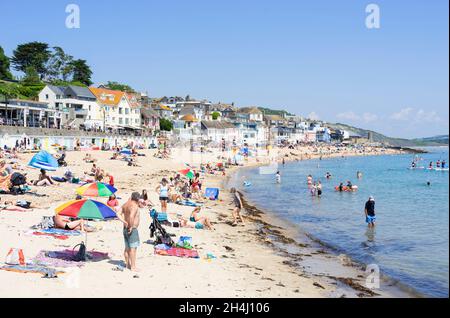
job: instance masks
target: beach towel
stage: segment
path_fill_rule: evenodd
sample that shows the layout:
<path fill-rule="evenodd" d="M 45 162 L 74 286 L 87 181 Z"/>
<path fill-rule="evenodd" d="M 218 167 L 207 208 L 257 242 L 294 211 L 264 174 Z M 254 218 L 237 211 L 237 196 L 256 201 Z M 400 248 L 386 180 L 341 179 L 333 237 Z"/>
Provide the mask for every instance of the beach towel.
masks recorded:
<path fill-rule="evenodd" d="M 178 201 L 177 204 L 185 206 L 198 207 L 202 206 L 202 204 L 194 202 L 195 201 L 187 200 L 180 200 L 182 201 Z"/>
<path fill-rule="evenodd" d="M 53 238 L 62 240 L 66 240 L 70 237 L 66 235 L 61 235 L 49 233 L 44 233 L 35 231 L 31 233 L 33 234 L 31 235 L 40 236 L 53 237 Z"/>
<path fill-rule="evenodd" d="M 0 270 L 2 270 L 20 273 L 35 273 L 40 274 L 47 275 L 50 277 L 54 276 L 54 274 L 61 274 L 65 272 L 63 271 L 56 271 L 55 269 L 44 266 L 30 265 L 5 265 L 0 267 Z"/>
<path fill-rule="evenodd" d="M 40 265 L 58 267 L 79 267 L 83 266 L 86 262 L 78 262 L 74 260 L 77 251 L 67 249 L 60 251 L 49 251 L 41 250 L 38 254 L 33 260 L 34 264 Z M 104 260 L 109 258 L 108 253 L 105 253 L 94 251 L 87 252 L 89 262 L 96 262 Z"/>
<path fill-rule="evenodd" d="M 205 197 L 210 199 L 211 200 L 217 200 L 219 197 L 219 189 L 217 188 L 206 188 L 205 193 Z"/>
<path fill-rule="evenodd" d="M 199 258 L 198 252 L 196 251 L 197 250 L 174 247 L 167 249 L 162 249 L 155 247 L 155 251 L 154 249 L 155 254 L 165 256 L 173 256 L 187 258 Z"/>

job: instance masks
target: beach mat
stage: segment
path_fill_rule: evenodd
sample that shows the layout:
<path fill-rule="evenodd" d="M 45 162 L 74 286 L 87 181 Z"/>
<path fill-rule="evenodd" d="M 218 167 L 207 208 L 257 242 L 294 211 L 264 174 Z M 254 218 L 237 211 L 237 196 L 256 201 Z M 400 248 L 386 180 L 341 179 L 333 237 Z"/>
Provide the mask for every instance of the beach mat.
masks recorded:
<path fill-rule="evenodd" d="M 52 228 L 48 228 L 50 229 L 37 229 L 26 232 L 26 235 L 44 236 L 48 237 L 52 237 L 56 239 L 65 240 L 72 236 L 77 236 L 81 235 L 81 232 L 76 230 L 67 230 Z"/>
<path fill-rule="evenodd" d="M 195 201 L 187 200 L 182 200 L 177 202 L 178 205 L 188 206 L 195 207 L 201 207 L 202 205 L 202 204 L 194 202 Z"/>
<path fill-rule="evenodd" d="M 51 275 L 52 274 L 61 274 L 65 272 L 61 271 L 56 271 L 55 269 L 44 266 L 28 265 L 22 266 L 24 265 L 5 265 L 0 267 L 0 270 L 9 271 L 19 273 L 29 273 L 44 274 L 42 275 L 49 274 L 50 277 Z"/>
<path fill-rule="evenodd" d="M 188 249 L 175 247 L 172 247 L 168 249 L 164 249 L 158 248 L 155 247 L 155 251 L 154 249 L 155 254 L 165 256 L 173 256 L 185 258 L 199 258 L 199 255 L 197 251 L 192 249 Z"/>
<path fill-rule="evenodd" d="M 40 265 L 58 267 L 79 267 L 83 266 L 86 262 L 80 262 L 74 261 L 74 256 L 76 255 L 77 251 L 67 249 L 60 251 L 47 251 L 43 250 L 39 252 L 37 256 L 33 260 L 33 262 Z M 99 252 L 95 251 L 86 252 L 90 255 L 88 262 L 98 262 L 104 260 L 109 259 L 108 253 Z"/>

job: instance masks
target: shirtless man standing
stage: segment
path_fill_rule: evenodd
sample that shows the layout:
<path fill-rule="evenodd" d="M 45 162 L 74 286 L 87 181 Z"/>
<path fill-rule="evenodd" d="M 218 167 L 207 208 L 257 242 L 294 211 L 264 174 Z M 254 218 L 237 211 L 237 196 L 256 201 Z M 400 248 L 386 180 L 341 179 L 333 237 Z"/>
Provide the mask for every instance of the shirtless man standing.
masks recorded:
<path fill-rule="evenodd" d="M 139 271 L 136 267 L 136 252 L 137 248 L 140 244 L 138 230 L 140 220 L 139 209 L 139 201 L 141 198 L 140 193 L 136 192 L 133 192 L 130 199 L 122 206 L 121 211 L 117 215 L 119 219 L 124 223 L 124 227 L 123 232 L 125 245 L 124 258 L 125 256 L 126 267 L 132 271 Z"/>

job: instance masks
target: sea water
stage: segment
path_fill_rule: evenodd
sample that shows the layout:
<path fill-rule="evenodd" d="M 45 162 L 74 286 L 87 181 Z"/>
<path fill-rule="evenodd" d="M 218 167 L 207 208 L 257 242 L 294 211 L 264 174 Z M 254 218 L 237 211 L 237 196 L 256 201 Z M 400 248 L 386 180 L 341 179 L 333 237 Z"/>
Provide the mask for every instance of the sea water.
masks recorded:
<path fill-rule="evenodd" d="M 354 260 L 367 264 L 376 264 L 382 273 L 412 288 L 417 292 L 425 296 L 438 297 L 449 297 L 449 172 L 444 171 L 416 170 L 408 170 L 414 155 L 400 155 L 351 157 L 293 162 L 278 167 L 281 173 L 281 183 L 277 184 L 274 174 L 261 174 L 259 167 L 240 171 L 231 179 L 233 184 L 242 185 L 244 181 L 251 182 L 251 186 L 240 187 L 250 201 L 280 218 L 298 225 L 305 231 L 329 245 L 337 251 L 350 255 Z M 430 161 L 445 160 L 449 163 L 448 147 L 426 148 L 429 153 L 420 155 L 421 159 L 418 165 L 427 167 Z M 377 221 L 375 230 L 368 230 L 365 221 L 364 206 L 370 195 L 375 196 Z M 323 193 L 321 198 L 312 196 L 308 188 L 306 178 L 310 173 L 316 181 L 322 181 Z M 342 181 L 345 185 L 348 179 L 359 188 L 357 192 L 335 192 L 335 187 Z M 330 181 L 324 177 L 327 171 L 333 175 Z M 357 179 L 357 171 L 361 171 L 363 175 L 361 179 Z"/>

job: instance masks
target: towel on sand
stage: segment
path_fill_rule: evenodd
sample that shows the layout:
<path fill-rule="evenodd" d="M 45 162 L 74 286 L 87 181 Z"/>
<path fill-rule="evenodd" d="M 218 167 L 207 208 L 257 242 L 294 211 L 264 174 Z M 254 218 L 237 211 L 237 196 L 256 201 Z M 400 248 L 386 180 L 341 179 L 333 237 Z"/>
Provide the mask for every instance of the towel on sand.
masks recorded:
<path fill-rule="evenodd" d="M 172 256 L 188 258 L 199 258 L 199 256 L 197 251 L 192 249 L 192 250 L 181 248 L 174 247 L 167 249 L 162 248 L 158 248 L 158 246 L 156 246 L 154 250 L 155 254 L 159 255 L 168 256 Z"/>
<path fill-rule="evenodd" d="M 72 250 L 67 249 L 60 251 L 47 251 L 43 250 L 39 252 L 37 256 L 33 260 L 33 262 L 39 265 L 51 266 L 56 267 L 79 267 L 83 266 L 86 262 L 80 262 L 74 261 L 74 257 L 77 252 Z M 105 253 L 94 251 L 87 252 L 88 256 L 88 260 L 91 262 L 96 262 L 104 260 L 109 258 L 108 253 Z"/>
<path fill-rule="evenodd" d="M 27 235 L 45 236 L 52 237 L 56 239 L 65 240 L 72 236 L 77 236 L 81 235 L 81 232 L 76 230 L 69 230 L 71 231 L 66 230 L 53 228 L 48 228 L 50 229 L 39 229 L 31 230 L 25 233 Z"/>
<path fill-rule="evenodd" d="M 55 269 L 44 266 L 28 265 L 23 266 L 21 265 L 5 265 L 0 267 L 0 270 L 10 271 L 14 272 L 23 273 L 28 273 L 49 274 L 50 277 L 51 275 L 52 274 L 58 274 L 65 273 L 62 271 L 56 271 Z"/>

